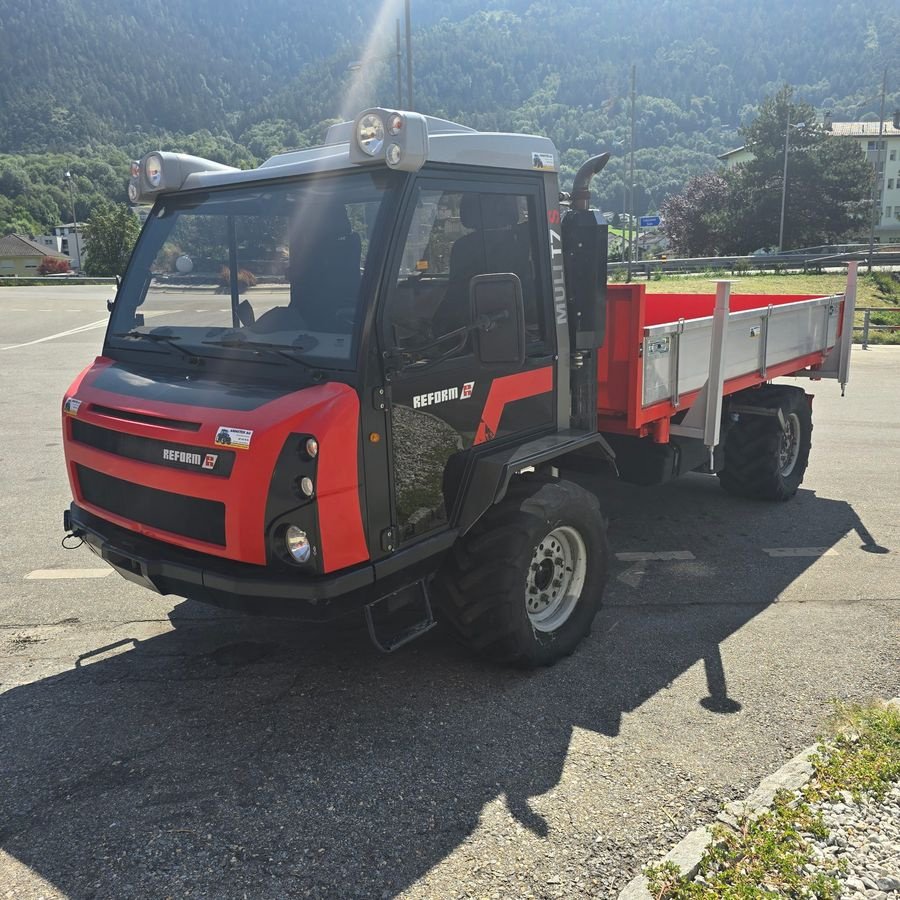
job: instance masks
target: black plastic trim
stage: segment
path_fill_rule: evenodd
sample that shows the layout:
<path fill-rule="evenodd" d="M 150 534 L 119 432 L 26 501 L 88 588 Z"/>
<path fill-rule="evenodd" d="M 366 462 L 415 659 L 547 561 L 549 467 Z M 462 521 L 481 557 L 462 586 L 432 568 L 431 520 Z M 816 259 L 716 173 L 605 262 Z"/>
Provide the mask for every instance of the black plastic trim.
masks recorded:
<path fill-rule="evenodd" d="M 374 567 L 368 563 L 330 575 L 312 576 L 299 571 L 292 577 L 285 577 L 282 571 L 275 576 L 268 567 L 241 563 L 183 549 L 138 534 L 110 523 L 82 509 L 73 503 L 69 509 L 68 523 L 96 553 L 126 579 L 162 594 L 174 594 L 224 607 L 249 611 L 286 614 L 307 603 L 324 607 L 301 610 L 307 618 L 321 620 L 337 617 L 374 599 L 373 592 L 365 590 L 374 583 Z M 336 608 L 329 601 L 340 601 Z"/>

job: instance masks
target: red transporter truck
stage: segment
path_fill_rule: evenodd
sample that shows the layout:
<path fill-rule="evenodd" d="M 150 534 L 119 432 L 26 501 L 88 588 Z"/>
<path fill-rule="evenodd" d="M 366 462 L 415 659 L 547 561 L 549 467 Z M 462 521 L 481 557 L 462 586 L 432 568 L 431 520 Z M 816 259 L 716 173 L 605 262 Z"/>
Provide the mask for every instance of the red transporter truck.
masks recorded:
<path fill-rule="evenodd" d="M 565 475 L 607 469 L 632 482 L 654 485 L 691 470 L 715 474 L 729 493 L 772 500 L 790 499 L 802 480 L 810 449 L 811 399 L 801 388 L 771 385 L 772 377 L 790 374 L 847 381 L 855 272 L 844 295 L 828 297 L 741 297 L 729 302 L 729 284 L 720 282 L 716 296 L 646 295 L 641 285 L 606 285 L 606 227 L 589 208 L 589 184 L 608 156 L 594 157 L 579 171 L 571 197 L 559 197 L 557 149 L 543 136 L 484 133 L 414 113 L 375 108 L 329 130 L 324 146 L 274 156 L 256 170 L 239 171 L 198 158 L 155 151 L 133 166 L 129 197 L 154 204 L 116 296 L 101 356 L 76 379 L 63 402 L 64 444 L 73 500 L 63 524 L 126 578 L 154 590 L 234 608 L 327 620 L 363 608 L 377 646 L 391 650 L 433 626 L 432 601 L 469 646 L 497 660 L 543 666 L 571 652 L 588 631 L 600 604 L 609 564 L 601 502 Z"/>

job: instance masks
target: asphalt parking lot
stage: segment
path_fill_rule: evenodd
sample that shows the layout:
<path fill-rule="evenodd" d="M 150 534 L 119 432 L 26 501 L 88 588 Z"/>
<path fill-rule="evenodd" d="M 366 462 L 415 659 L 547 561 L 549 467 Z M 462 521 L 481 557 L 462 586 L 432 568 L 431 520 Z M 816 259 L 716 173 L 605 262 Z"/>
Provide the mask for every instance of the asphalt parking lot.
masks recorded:
<path fill-rule="evenodd" d="M 813 740 L 833 701 L 897 695 L 900 642 L 900 347 L 856 350 L 846 399 L 832 383 L 813 384 L 815 427 L 810 471 L 795 502 L 775 506 L 733 500 L 710 478 L 692 476 L 661 488 L 603 487 L 615 560 L 605 607 L 584 647 L 553 669 L 525 674 L 492 667 L 469 658 L 438 630 L 390 657 L 377 654 L 361 629 L 328 629 L 233 616 L 185 600 L 151 594 L 111 574 L 86 550 L 61 549 L 61 513 L 69 501 L 60 440 L 60 398 L 69 381 L 101 350 L 107 289 L 66 285 L 55 288 L 0 288 L 0 377 L 5 436 L 0 458 L 0 898 L 613 897 L 645 862 Z"/>

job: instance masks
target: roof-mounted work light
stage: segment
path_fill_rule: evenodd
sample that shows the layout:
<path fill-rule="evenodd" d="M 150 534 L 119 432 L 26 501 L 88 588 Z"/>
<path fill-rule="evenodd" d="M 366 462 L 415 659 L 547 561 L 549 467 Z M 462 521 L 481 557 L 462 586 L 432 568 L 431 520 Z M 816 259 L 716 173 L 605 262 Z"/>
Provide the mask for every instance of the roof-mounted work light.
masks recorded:
<path fill-rule="evenodd" d="M 238 171 L 233 167 L 201 158 L 178 153 L 153 151 L 140 160 L 131 164 L 131 176 L 128 187 L 128 198 L 133 203 L 149 203 L 160 193 L 176 191 L 181 189 L 189 175 L 199 172 L 216 171 Z"/>
<path fill-rule="evenodd" d="M 352 163 L 360 164 L 384 162 L 391 168 L 406 171 L 418 171 L 427 160 L 428 132 L 425 117 L 415 113 L 375 108 L 363 111 L 354 122 L 350 144 L 350 159 Z"/>

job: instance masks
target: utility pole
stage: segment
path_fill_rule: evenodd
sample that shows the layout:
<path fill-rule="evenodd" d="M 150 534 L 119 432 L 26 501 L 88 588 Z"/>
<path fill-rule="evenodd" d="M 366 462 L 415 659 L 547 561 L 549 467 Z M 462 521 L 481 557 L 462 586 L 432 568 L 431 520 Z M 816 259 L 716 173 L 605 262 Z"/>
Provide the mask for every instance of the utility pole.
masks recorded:
<path fill-rule="evenodd" d="M 67 170 L 64 177 L 68 184 L 73 219 L 74 237 L 76 260 L 76 267 L 80 272 L 81 264 L 81 254 L 79 242 L 77 218 L 75 208 L 74 180 L 69 170 Z"/>
<path fill-rule="evenodd" d="M 785 136 L 783 179 L 778 247 L 778 253 L 781 254 L 783 250 L 783 244 L 787 181 L 788 165 L 790 122 L 790 98 L 788 98 L 787 105 L 787 110 Z"/>
<path fill-rule="evenodd" d="M 410 111 L 414 111 L 413 94 L 412 55 L 411 38 L 411 19 L 410 0 L 405 0 L 405 26 L 406 48 L 406 63 L 407 85 L 408 107 Z"/>
<path fill-rule="evenodd" d="M 634 257 L 634 164 L 635 140 L 635 107 L 636 65 L 633 63 L 631 75 L 630 147 L 629 203 L 629 212 L 630 216 L 628 229 L 629 237 L 629 250 L 627 270 L 627 281 L 631 282 L 632 268 Z"/>
<path fill-rule="evenodd" d="M 872 206 L 871 213 L 867 273 L 872 273 L 872 258 L 874 250 L 874 239 L 876 224 L 881 219 L 884 176 L 884 164 L 882 156 L 884 124 L 887 69 L 884 69 L 879 119 L 879 126 L 875 166 L 873 178 Z"/>

